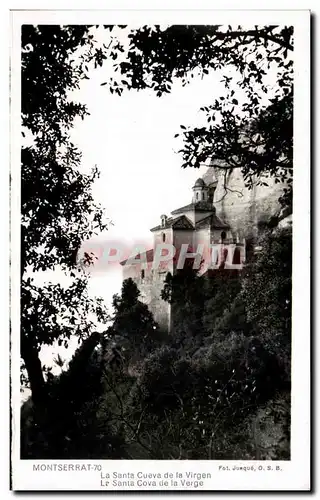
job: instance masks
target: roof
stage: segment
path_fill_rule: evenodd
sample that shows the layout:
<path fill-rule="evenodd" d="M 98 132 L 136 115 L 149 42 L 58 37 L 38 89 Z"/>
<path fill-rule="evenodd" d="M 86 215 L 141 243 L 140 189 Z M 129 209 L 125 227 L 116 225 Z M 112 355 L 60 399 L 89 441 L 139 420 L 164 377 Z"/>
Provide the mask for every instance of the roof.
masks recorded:
<path fill-rule="evenodd" d="M 209 226 L 210 228 L 215 229 L 228 229 L 231 227 L 230 226 L 222 221 L 221 220 L 216 214 L 212 214 L 200 220 L 196 223 L 196 228 L 205 227 Z"/>
<path fill-rule="evenodd" d="M 135 260 L 136 258 L 140 258 L 142 261 L 143 263 L 145 260 L 148 262 L 153 262 L 153 259 L 154 253 L 153 249 L 150 249 L 143 253 L 138 253 L 134 256 Z M 125 260 L 120 262 L 121 265 L 126 265 L 128 259 Z M 145 258 L 147 259 L 141 259 L 142 255 L 143 256 L 147 257 Z"/>
<path fill-rule="evenodd" d="M 215 212 L 215 207 L 213 207 L 211 203 L 203 201 L 200 201 L 195 203 L 191 203 L 187 205 L 177 209 L 171 212 L 173 214 L 177 214 L 186 212 L 194 210 L 194 211 L 201 212 Z"/>
<path fill-rule="evenodd" d="M 193 187 L 206 187 L 206 185 L 203 179 L 202 178 L 198 178 L 195 183 Z"/>
<path fill-rule="evenodd" d="M 194 227 L 191 222 L 185 215 L 181 215 L 180 217 L 175 218 L 171 217 L 167 219 L 166 218 L 165 226 L 159 225 L 149 230 L 152 232 L 157 231 L 159 231 L 158 230 L 171 228 L 171 227 L 175 229 L 194 229 Z"/>

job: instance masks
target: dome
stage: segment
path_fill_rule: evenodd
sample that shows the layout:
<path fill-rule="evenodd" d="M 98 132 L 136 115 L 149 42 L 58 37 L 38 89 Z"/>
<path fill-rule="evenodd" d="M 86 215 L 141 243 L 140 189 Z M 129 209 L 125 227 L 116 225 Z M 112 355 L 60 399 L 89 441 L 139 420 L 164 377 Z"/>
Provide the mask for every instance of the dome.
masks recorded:
<path fill-rule="evenodd" d="M 198 178 L 193 187 L 195 188 L 198 187 L 202 188 L 206 186 L 204 180 L 202 178 Z"/>

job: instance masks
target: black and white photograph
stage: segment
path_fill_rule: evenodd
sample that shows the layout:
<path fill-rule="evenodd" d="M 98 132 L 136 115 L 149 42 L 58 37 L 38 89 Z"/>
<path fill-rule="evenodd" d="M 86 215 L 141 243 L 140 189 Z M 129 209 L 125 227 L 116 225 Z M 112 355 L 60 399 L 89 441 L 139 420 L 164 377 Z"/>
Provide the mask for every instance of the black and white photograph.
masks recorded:
<path fill-rule="evenodd" d="M 192 16 L 145 16 L 107 16 L 74 11 L 65 16 L 55 12 L 12 12 L 13 47 L 11 56 L 12 138 L 11 167 L 11 298 L 12 469 L 14 489 L 84 489 L 111 490 L 166 490 L 279 489 L 286 489 L 290 476 L 297 489 L 308 490 L 310 442 L 308 419 L 309 319 L 300 317 L 308 313 L 308 268 L 293 262 L 297 252 L 308 267 L 309 178 L 308 91 L 309 61 L 309 12 L 273 14 L 238 11 L 200 15 L 201 22 L 192 22 Z M 292 471 L 300 468 L 300 477 L 292 478 Z M 299 112 L 301 117 L 299 129 L 294 123 Z M 71 485 L 62 487 L 68 475 Z"/>

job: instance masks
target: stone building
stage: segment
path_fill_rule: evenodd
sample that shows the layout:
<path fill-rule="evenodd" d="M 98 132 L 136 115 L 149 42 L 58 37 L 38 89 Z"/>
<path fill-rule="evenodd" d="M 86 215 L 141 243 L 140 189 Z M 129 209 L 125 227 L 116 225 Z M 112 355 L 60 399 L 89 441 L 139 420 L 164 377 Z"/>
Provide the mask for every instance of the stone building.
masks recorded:
<path fill-rule="evenodd" d="M 143 255 L 137 255 L 137 259 L 140 263 L 127 260 L 123 262 L 123 279 L 131 277 L 137 284 L 141 294 L 141 299 L 148 305 L 156 320 L 162 327 L 170 329 L 171 317 L 170 305 L 161 299 L 160 293 L 163 288 L 164 281 L 168 272 L 174 273 L 178 264 L 183 244 L 187 253 L 192 253 L 202 246 L 204 254 L 212 244 L 222 245 L 239 242 L 239 238 L 236 232 L 232 231 L 228 223 L 217 216 L 214 201 L 215 187 L 214 183 L 208 184 L 200 177 L 192 188 L 192 198 L 191 203 L 172 211 L 170 217 L 161 215 L 159 225 L 151 229 L 153 236 L 153 247 Z M 171 259 L 161 262 L 155 268 L 154 263 L 158 247 L 162 253 L 166 246 L 175 248 L 175 255 Z"/>
<path fill-rule="evenodd" d="M 245 246 L 247 241 L 255 242 L 259 234 L 273 217 L 278 225 L 287 225 L 292 223 L 292 217 L 290 209 L 283 211 L 278 201 L 283 189 L 283 184 L 276 184 L 272 178 L 263 186 L 256 184 L 249 190 L 245 185 L 240 169 L 228 170 L 227 175 L 223 165 L 211 164 L 204 176 L 196 181 L 192 189 L 192 198 L 191 203 L 172 211 L 170 216 L 161 215 L 159 224 L 151 229 L 153 236 L 153 247 L 143 255 L 139 255 L 143 264 L 126 261 L 122 262 L 124 280 L 130 277 L 136 282 L 141 294 L 141 299 L 146 303 L 153 314 L 156 321 L 164 328 L 170 330 L 171 320 L 171 309 L 169 304 L 161 299 L 161 294 L 166 276 L 168 272 L 175 273 L 179 254 L 183 245 L 187 246 L 187 252 L 195 252 L 202 244 L 206 250 L 213 244 L 223 250 L 222 260 L 225 268 L 238 264 L 241 266 L 245 261 Z M 162 248 L 173 245 L 176 250 L 175 257 L 154 267 L 158 245 Z"/>

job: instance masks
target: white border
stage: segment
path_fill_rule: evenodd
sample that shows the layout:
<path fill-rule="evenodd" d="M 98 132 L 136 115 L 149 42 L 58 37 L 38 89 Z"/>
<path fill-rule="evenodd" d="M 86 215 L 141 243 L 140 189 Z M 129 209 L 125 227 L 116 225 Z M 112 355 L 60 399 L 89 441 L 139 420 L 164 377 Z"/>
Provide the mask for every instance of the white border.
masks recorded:
<path fill-rule="evenodd" d="M 295 92 L 294 137 L 295 167 L 294 186 L 293 325 L 292 434 L 291 461 L 280 463 L 284 473 L 244 473 L 228 475 L 218 473 L 218 466 L 227 462 L 203 461 L 174 462 L 170 461 L 103 461 L 103 468 L 120 471 L 136 470 L 165 471 L 183 469 L 197 471 L 212 471 L 213 480 L 204 489 L 223 490 L 305 490 L 309 489 L 310 453 L 310 399 L 309 395 L 310 379 L 310 338 L 308 327 L 310 296 L 310 277 L 309 273 L 310 235 L 309 193 L 310 179 L 310 113 L 309 109 L 310 91 L 309 39 L 310 19 L 308 11 L 250 11 L 160 10 L 154 11 L 125 10 L 67 11 L 17 11 L 12 14 L 12 37 L 13 41 L 12 62 L 12 79 L 11 136 L 13 145 L 11 151 L 12 199 L 12 260 L 15 264 L 12 280 L 13 291 L 11 316 L 12 322 L 13 407 L 14 411 L 13 426 L 14 437 L 12 454 L 13 466 L 13 486 L 15 490 L 42 490 L 55 489 L 88 490 L 101 489 L 96 479 L 96 473 L 74 474 L 32 473 L 32 464 L 36 462 L 19 460 L 20 432 L 19 347 L 20 257 L 19 253 L 20 221 L 20 34 L 19 27 L 22 23 L 72 24 L 122 24 L 139 25 L 143 23 L 212 24 L 293 24 L 295 29 Z"/>

